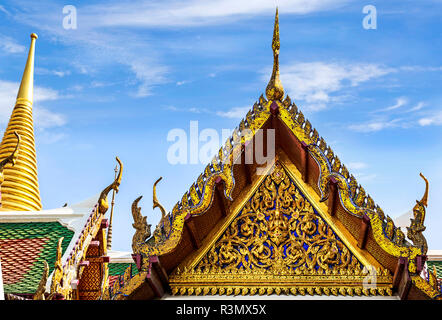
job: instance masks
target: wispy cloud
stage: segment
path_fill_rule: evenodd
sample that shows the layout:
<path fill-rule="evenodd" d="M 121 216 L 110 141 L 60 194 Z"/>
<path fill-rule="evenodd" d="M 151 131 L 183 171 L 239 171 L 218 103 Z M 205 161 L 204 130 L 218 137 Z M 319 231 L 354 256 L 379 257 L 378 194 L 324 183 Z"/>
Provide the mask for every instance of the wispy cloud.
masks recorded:
<path fill-rule="evenodd" d="M 90 75 L 91 71 L 102 70 L 107 65 L 116 63 L 126 66 L 135 76 L 136 81 L 128 80 L 128 85 L 137 87 L 131 96 L 144 97 L 154 94 L 155 86 L 169 82 L 168 76 L 169 68 L 163 62 L 155 43 L 150 43 L 149 33 L 140 34 L 132 29 L 132 27 L 149 29 L 204 26 L 209 25 L 224 24 L 243 19 L 250 19 L 258 15 L 274 15 L 275 3 L 267 0 L 246 1 L 226 0 L 216 0 L 212 1 L 194 0 L 183 2 L 173 0 L 159 1 L 144 1 L 138 0 L 122 3 L 116 0 L 103 3 L 77 6 L 79 28 L 74 31 L 62 29 L 61 5 L 51 0 L 41 0 L 36 7 L 33 1 L 33 10 L 16 10 L 14 16 L 17 21 L 27 23 L 46 32 L 69 47 L 81 48 L 82 52 L 81 56 L 76 55 L 69 63 L 76 66 L 79 72 Z M 284 14 L 297 14 L 301 15 L 339 8 L 351 0 L 279 0 L 278 5 Z M 24 0 L 16 4 L 26 9 L 30 1 Z M 114 29 L 118 28 L 119 32 L 115 34 Z M 113 54 L 106 55 L 106 51 Z M 178 81 L 177 85 L 184 84 Z M 44 23 L 41 22 L 44 15 Z"/>
<path fill-rule="evenodd" d="M 357 124 L 353 124 L 349 126 L 349 129 L 353 131 L 361 132 L 365 133 L 374 132 L 380 131 L 389 128 L 400 127 L 403 123 L 401 118 L 396 118 L 398 119 L 388 120 L 373 120 L 363 123 Z"/>
<path fill-rule="evenodd" d="M 168 106 L 163 109 L 168 110 L 174 112 L 194 113 L 198 114 L 202 113 L 209 114 L 213 113 L 212 111 L 206 108 L 193 107 L 185 108 L 178 108 L 174 106 Z"/>
<path fill-rule="evenodd" d="M 418 103 L 413 107 L 406 112 L 413 112 L 421 110 L 425 105 L 425 103 L 424 102 L 420 102 Z"/>
<path fill-rule="evenodd" d="M 0 5 L 0 12 L 2 12 L 8 15 L 10 15 L 9 11 L 6 10 L 4 6 Z"/>
<path fill-rule="evenodd" d="M 62 126 L 67 123 L 65 116 L 59 113 L 55 113 L 44 107 L 40 106 L 40 103 L 46 101 L 56 100 L 60 98 L 59 93 L 54 89 L 36 86 L 34 89 L 34 121 L 36 128 L 44 130 L 51 127 Z M 0 80 L 0 123 L 4 125 L 7 123 L 11 115 L 15 102 L 19 86 L 19 83 Z"/>
<path fill-rule="evenodd" d="M 357 170 L 362 169 L 367 167 L 367 164 L 363 162 L 351 162 L 349 163 L 348 163 L 347 167 L 349 168 L 347 169 L 353 170 Z"/>
<path fill-rule="evenodd" d="M 287 65 L 281 66 L 281 80 L 287 92 L 295 99 L 305 101 L 304 108 L 313 111 L 325 109 L 328 103 L 332 101 L 339 101 L 342 97 L 341 90 L 345 88 L 356 87 L 362 83 L 385 75 L 394 71 L 394 69 L 385 67 L 375 64 L 360 64 L 330 63 L 318 61 L 320 62 L 298 62 Z"/>
<path fill-rule="evenodd" d="M 245 116 L 250 108 L 250 106 L 247 106 L 243 107 L 236 107 L 224 112 L 222 111 L 217 111 L 216 114 L 221 117 L 229 118 L 240 119 Z"/>
<path fill-rule="evenodd" d="M 40 106 L 41 107 L 36 107 L 34 111 L 34 120 L 38 128 L 43 130 L 48 128 L 64 126 L 67 122 L 65 116 L 59 113 L 55 113 L 47 109 Z"/>
<path fill-rule="evenodd" d="M 123 3 L 114 1 L 108 2 L 104 5 L 93 5 L 85 7 L 81 23 L 88 25 L 95 25 L 99 27 L 129 27 L 187 27 L 220 24 L 258 15 L 273 15 L 276 4 L 272 1 L 264 0 L 247 1 L 223 0 L 206 1 L 202 0 L 193 0 L 184 2 L 174 1 L 162 1 L 148 2 L 141 0 Z M 335 9 L 349 2 L 348 0 L 279 0 L 278 5 L 281 11 L 287 14 L 297 14 L 302 15 L 314 12 Z"/>
<path fill-rule="evenodd" d="M 442 125 L 442 111 L 438 111 L 436 112 L 430 116 L 425 117 L 421 118 L 418 120 L 418 124 L 421 126 L 426 126 L 435 125 L 437 126 Z"/>
<path fill-rule="evenodd" d="M 3 35 L 0 34 L 0 50 L 4 52 L 12 54 L 25 52 L 26 47 L 18 43 L 13 39 L 7 36 Z"/>
<path fill-rule="evenodd" d="M 399 97 L 394 104 L 388 107 L 369 112 L 370 115 L 377 115 L 371 119 L 362 123 L 349 125 L 348 128 L 353 131 L 365 133 L 381 131 L 382 130 L 392 128 L 412 128 L 417 126 L 417 124 L 422 126 L 433 125 L 438 125 L 442 121 L 438 117 L 438 113 L 432 115 L 427 117 L 422 117 L 422 113 L 420 111 L 427 104 L 421 100 L 411 108 L 404 110 L 404 106 L 410 105 L 408 97 Z M 419 116 L 421 117 L 417 122 L 416 119 Z M 398 112 L 400 112 L 400 117 L 398 117 Z"/>
<path fill-rule="evenodd" d="M 405 97 L 400 97 L 396 99 L 396 103 L 393 105 L 380 110 L 379 111 L 385 112 L 395 110 L 399 108 L 400 108 L 408 103 L 408 99 Z"/>
<path fill-rule="evenodd" d="M 71 74 L 72 73 L 68 70 L 62 71 L 64 70 L 53 70 L 45 68 L 37 67 L 39 68 L 35 68 L 35 73 L 39 75 L 53 75 L 61 78 Z"/>

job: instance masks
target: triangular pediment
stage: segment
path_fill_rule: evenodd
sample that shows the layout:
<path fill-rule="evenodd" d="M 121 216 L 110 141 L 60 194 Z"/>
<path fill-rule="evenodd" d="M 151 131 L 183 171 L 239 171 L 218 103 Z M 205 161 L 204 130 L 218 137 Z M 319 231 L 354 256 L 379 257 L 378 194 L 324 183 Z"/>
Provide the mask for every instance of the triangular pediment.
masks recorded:
<path fill-rule="evenodd" d="M 379 270 L 370 273 L 362 261 L 352 251 L 329 223 L 324 218 L 305 193 L 295 182 L 288 169 L 279 161 L 275 161 L 267 175 L 261 180 L 240 210 L 231 216 L 228 223 L 200 252 L 186 267 L 177 269 L 169 278 L 173 294 L 269 294 L 274 293 L 309 294 L 391 294 L 391 276 Z M 374 287 L 373 279 L 377 279 Z"/>

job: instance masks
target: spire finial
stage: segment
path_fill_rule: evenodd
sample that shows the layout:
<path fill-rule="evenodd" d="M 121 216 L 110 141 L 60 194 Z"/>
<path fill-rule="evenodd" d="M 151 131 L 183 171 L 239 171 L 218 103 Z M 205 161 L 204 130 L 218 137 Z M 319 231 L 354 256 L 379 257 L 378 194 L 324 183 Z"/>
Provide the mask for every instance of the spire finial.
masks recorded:
<path fill-rule="evenodd" d="M 266 89 L 266 95 L 269 100 L 281 100 L 284 95 L 284 90 L 279 77 L 279 53 L 280 47 L 279 28 L 279 24 L 278 7 L 276 9 L 273 38 L 272 41 L 272 47 L 274 59 L 272 75 Z"/>
<path fill-rule="evenodd" d="M 17 97 L 17 103 L 22 103 L 28 105 L 32 105 L 33 101 L 33 87 L 34 65 L 35 42 L 38 37 L 35 33 L 30 34 L 31 39 L 31 43 L 27 60 L 25 68 L 20 86 Z"/>
<path fill-rule="evenodd" d="M 14 166 L 8 165 L 4 166 L 4 180 L 1 187 L 1 194 L 0 211 L 27 211 L 34 210 L 38 211 L 42 209 L 39 188 L 37 172 L 37 165 L 34 135 L 33 118 L 32 112 L 35 44 L 37 36 L 34 32 L 31 36 L 31 42 L 26 64 L 17 97 L 16 102 L 0 145 L 0 161 L 5 159 L 9 156 L 16 146 L 17 142 L 16 133 L 21 137 L 21 143 L 22 147 L 16 153 L 16 162 Z"/>

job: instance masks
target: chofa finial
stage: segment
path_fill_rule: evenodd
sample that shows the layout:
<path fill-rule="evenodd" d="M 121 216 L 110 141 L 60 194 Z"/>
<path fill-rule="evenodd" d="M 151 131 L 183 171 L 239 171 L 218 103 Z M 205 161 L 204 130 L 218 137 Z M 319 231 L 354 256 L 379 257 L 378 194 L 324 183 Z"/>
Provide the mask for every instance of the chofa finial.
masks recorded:
<path fill-rule="evenodd" d="M 426 185 L 424 194 L 421 200 L 416 202 L 416 204 L 413 209 L 413 218 L 410 219 L 411 223 L 409 227 L 407 227 L 407 237 L 412 241 L 414 246 L 420 248 L 424 256 L 427 253 L 428 247 L 426 239 L 422 232 L 427 228 L 424 225 L 426 212 L 426 208 L 428 204 L 428 195 L 429 185 L 428 181 L 424 175 L 421 172 L 420 175 L 425 182 Z"/>
<path fill-rule="evenodd" d="M 272 41 L 272 47 L 274 59 L 272 75 L 266 89 L 266 95 L 269 100 L 281 100 L 284 95 L 284 90 L 279 77 L 279 52 L 280 48 L 279 27 L 279 22 L 278 7 L 276 9 L 273 38 Z"/>

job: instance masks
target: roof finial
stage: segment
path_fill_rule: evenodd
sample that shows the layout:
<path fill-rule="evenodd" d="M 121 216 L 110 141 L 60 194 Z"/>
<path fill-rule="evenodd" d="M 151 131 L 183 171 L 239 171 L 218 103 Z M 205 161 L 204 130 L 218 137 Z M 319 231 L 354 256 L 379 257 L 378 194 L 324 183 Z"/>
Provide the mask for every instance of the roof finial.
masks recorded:
<path fill-rule="evenodd" d="M 281 100 L 284 95 L 284 90 L 279 77 L 279 52 L 280 48 L 279 29 L 278 8 L 276 8 L 276 13 L 275 18 L 273 38 L 272 43 L 272 47 L 274 59 L 272 76 L 267 86 L 266 91 L 266 95 L 269 100 Z"/>
<path fill-rule="evenodd" d="M 28 57 L 19 90 L 17 96 L 17 103 L 21 103 L 28 104 L 32 105 L 33 101 L 33 87 L 34 65 L 35 42 L 38 37 L 35 33 L 32 33 L 30 37 L 31 37 L 31 43 Z"/>

